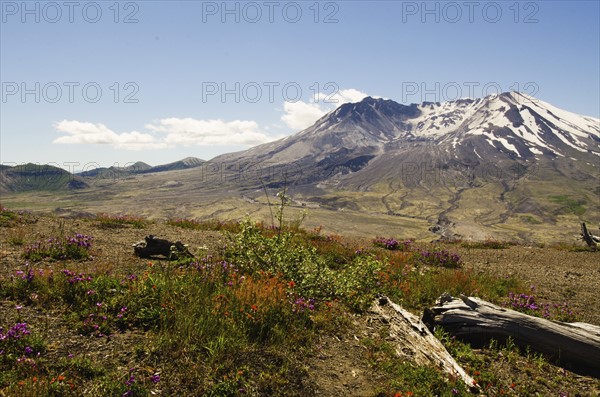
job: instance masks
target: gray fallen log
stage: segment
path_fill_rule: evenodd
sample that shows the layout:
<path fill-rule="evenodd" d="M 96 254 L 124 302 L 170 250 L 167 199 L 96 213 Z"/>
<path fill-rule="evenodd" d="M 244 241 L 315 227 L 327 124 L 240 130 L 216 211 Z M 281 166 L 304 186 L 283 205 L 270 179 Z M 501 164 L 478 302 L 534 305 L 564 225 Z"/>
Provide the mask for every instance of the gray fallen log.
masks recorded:
<path fill-rule="evenodd" d="M 372 304 L 370 311 L 376 314 L 390 326 L 390 336 L 394 343 L 397 356 L 404 358 L 419 365 L 432 366 L 440 369 L 452 377 L 461 379 L 469 389 L 475 391 L 479 388 L 474 381 L 448 352 L 440 341 L 434 336 L 423 322 L 415 315 L 405 310 L 385 297 L 381 297 Z"/>
<path fill-rule="evenodd" d="M 430 328 L 440 326 L 456 337 L 470 342 L 479 343 L 489 342 L 492 338 L 498 340 L 505 340 L 510 337 L 519 345 L 523 347 L 529 346 L 532 350 L 545 354 L 562 366 L 575 372 L 585 375 L 600 376 L 600 327 L 591 324 L 581 323 L 565 323 L 536 317 L 495 305 L 477 298 L 463 296 L 459 299 L 443 295 L 434 307 L 427 310 L 424 316 L 424 320 Z"/>

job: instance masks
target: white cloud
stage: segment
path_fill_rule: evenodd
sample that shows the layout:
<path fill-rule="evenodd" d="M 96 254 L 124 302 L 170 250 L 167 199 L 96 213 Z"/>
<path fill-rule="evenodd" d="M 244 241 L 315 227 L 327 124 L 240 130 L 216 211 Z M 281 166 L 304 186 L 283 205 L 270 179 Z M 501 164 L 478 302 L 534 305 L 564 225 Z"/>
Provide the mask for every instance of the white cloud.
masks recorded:
<path fill-rule="evenodd" d="M 301 130 L 311 126 L 314 122 L 328 112 L 316 103 L 310 103 L 299 101 L 295 102 L 284 102 L 284 110 L 285 114 L 280 118 L 286 125 L 295 130 Z"/>
<path fill-rule="evenodd" d="M 110 145 L 118 149 L 139 150 L 159 149 L 181 145 L 185 146 L 230 145 L 240 145 L 251 146 L 268 142 L 284 136 L 270 136 L 261 131 L 256 121 L 233 120 L 228 122 L 221 120 L 199 120 L 191 118 L 165 118 L 144 126 L 155 135 L 136 131 L 117 133 L 102 124 L 97 124 L 72 120 L 64 120 L 55 124 L 55 130 L 66 134 L 54 140 L 54 144 L 91 144 Z"/>
<path fill-rule="evenodd" d="M 68 134 L 54 140 L 53 143 L 64 144 L 102 144 L 115 146 L 115 148 L 132 150 L 153 149 L 167 147 L 164 143 L 158 142 L 155 137 L 149 134 L 141 133 L 137 131 L 118 133 L 111 130 L 102 124 L 96 124 L 88 122 L 82 122 L 74 120 L 64 120 L 55 124 L 55 130 Z"/>
<path fill-rule="evenodd" d="M 227 122 L 219 119 L 215 120 L 199 120 L 191 118 L 166 118 L 152 124 L 147 124 L 146 128 L 153 131 L 167 134 L 164 140 L 167 144 L 178 144 L 187 146 L 198 145 L 255 145 L 268 142 L 274 139 L 263 132 L 255 121 L 236 120 Z"/>
<path fill-rule="evenodd" d="M 338 90 L 334 93 L 318 93 L 311 101 L 307 102 L 300 101 L 294 102 L 285 102 L 283 110 L 285 113 L 280 119 L 289 127 L 295 130 L 302 130 L 312 125 L 322 116 L 345 103 L 354 102 L 358 102 L 369 95 L 356 89 L 346 89 L 344 90 Z"/>
<path fill-rule="evenodd" d="M 345 103 L 352 103 L 360 101 L 369 95 L 365 93 L 355 89 L 346 89 L 344 90 L 339 90 L 332 94 L 319 93 L 317 96 L 317 102 L 322 102 L 326 104 L 330 105 L 334 107 L 338 107 Z"/>

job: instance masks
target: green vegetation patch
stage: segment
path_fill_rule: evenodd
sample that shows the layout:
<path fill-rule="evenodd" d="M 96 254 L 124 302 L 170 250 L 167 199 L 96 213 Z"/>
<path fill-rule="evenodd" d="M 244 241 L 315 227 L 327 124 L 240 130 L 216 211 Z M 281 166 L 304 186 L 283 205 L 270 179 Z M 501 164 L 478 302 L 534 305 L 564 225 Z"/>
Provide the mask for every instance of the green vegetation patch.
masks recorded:
<path fill-rule="evenodd" d="M 582 199 L 574 199 L 566 195 L 556 195 L 554 196 L 550 196 L 551 201 L 562 206 L 560 210 L 562 214 L 563 213 L 571 213 L 578 216 L 582 215 L 586 212 L 586 208 L 584 206 L 586 203 L 586 201 Z"/>

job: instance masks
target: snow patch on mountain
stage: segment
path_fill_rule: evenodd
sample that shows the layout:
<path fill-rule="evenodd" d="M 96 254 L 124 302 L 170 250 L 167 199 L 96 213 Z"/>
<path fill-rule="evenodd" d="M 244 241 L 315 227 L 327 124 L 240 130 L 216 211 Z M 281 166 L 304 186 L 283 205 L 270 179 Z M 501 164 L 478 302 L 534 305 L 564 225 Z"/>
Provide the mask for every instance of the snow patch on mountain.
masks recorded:
<path fill-rule="evenodd" d="M 600 156 L 598 145 L 591 148 L 587 139 L 600 137 L 600 120 L 571 113 L 522 93 L 513 92 L 498 94 L 475 100 L 465 99 L 442 103 L 424 103 L 418 106 L 421 115 L 410 120 L 411 134 L 416 137 L 429 138 L 442 138 L 448 134 L 473 135 L 483 135 L 490 145 L 496 147 L 496 143 L 518 156 L 522 156 L 517 147 L 507 139 L 506 134 L 509 130 L 514 137 L 524 142 L 532 153 L 539 154 L 545 150 L 556 155 L 563 155 L 557 139 L 565 145 L 581 152 L 591 151 Z M 451 144 L 455 148 L 460 141 L 454 139 Z"/>

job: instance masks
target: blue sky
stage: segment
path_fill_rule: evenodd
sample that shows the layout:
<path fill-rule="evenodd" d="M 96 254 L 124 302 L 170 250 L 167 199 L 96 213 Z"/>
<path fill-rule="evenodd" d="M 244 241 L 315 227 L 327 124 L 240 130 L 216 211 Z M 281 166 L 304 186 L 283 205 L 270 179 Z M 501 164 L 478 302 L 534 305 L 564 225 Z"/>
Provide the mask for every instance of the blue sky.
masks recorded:
<path fill-rule="evenodd" d="M 451 100 L 460 97 L 479 97 L 499 91 L 519 90 L 574 113 L 600 117 L 600 10 L 598 1 L 449 1 L 264 1 L 250 2 L 170 1 L 26 2 L 1 0 L 0 75 L 2 83 L 0 161 L 5 164 L 52 163 L 78 170 L 142 160 L 154 166 L 191 156 L 209 159 L 222 153 L 240 150 L 300 131 L 343 102 L 356 101 L 367 95 L 389 98 L 402 103 Z"/>

